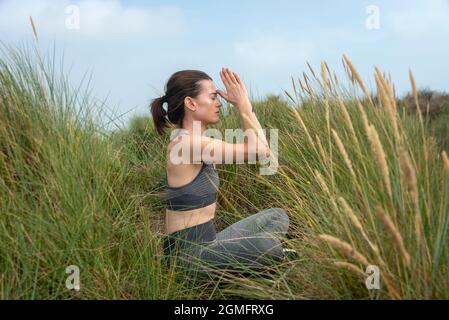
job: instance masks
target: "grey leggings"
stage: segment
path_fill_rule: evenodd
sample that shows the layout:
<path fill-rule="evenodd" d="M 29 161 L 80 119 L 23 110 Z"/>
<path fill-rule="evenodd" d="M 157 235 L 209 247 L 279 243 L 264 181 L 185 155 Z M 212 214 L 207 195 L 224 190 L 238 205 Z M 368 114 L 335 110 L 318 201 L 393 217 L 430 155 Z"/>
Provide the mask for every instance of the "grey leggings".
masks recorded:
<path fill-rule="evenodd" d="M 168 264 L 176 259 L 176 266 L 187 271 L 202 275 L 207 274 L 214 270 L 245 271 L 253 271 L 281 261 L 284 257 L 280 238 L 287 233 L 289 226 L 289 219 L 285 211 L 279 208 L 270 208 L 236 222 L 217 234 L 212 220 L 202 224 L 175 232 L 165 237 L 164 242 L 164 250 Z"/>

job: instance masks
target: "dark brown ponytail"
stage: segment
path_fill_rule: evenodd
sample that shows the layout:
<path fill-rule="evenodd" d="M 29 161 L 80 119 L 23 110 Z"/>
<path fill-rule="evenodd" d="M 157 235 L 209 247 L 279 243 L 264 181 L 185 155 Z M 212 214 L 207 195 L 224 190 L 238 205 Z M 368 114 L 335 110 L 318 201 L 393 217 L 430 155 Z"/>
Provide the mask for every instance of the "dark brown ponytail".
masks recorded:
<path fill-rule="evenodd" d="M 154 99 L 151 104 L 151 112 L 156 131 L 159 133 L 157 134 L 163 135 L 164 131 L 167 126 L 167 121 L 166 117 L 168 111 L 164 110 L 163 105 L 165 101 L 165 96 Z"/>
<path fill-rule="evenodd" d="M 165 96 L 153 99 L 151 103 L 151 112 L 155 128 L 160 135 L 164 134 L 165 130 L 168 126 L 168 122 L 175 124 L 179 127 L 181 127 L 185 112 L 184 107 L 184 99 L 188 96 L 194 98 L 200 93 L 202 88 L 199 82 L 202 80 L 212 80 L 212 78 L 202 71 L 194 70 L 184 70 L 174 73 L 167 82 Z M 167 102 L 167 112 L 163 107 L 164 102 Z"/>

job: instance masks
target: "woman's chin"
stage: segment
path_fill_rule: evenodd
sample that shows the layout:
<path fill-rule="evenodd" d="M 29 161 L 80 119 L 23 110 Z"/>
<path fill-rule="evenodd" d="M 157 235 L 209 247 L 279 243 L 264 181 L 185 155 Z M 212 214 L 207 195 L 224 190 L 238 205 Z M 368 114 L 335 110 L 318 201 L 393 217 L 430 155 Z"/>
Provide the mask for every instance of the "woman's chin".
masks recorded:
<path fill-rule="evenodd" d="M 220 118 L 218 114 L 217 117 L 212 123 L 215 124 L 220 122 Z"/>

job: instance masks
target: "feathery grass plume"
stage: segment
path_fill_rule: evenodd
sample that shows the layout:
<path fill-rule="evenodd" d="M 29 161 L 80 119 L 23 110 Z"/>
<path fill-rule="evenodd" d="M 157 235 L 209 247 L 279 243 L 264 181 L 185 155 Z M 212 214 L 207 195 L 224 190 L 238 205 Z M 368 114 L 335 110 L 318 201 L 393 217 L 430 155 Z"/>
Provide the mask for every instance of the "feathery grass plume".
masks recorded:
<path fill-rule="evenodd" d="M 409 69 L 409 77 L 412 88 L 414 98 L 416 107 L 416 111 L 418 115 L 418 117 L 421 123 L 423 123 L 423 121 L 421 111 L 419 104 L 418 93 L 416 86 L 416 83 L 413 75 L 411 69 Z"/>
<path fill-rule="evenodd" d="M 338 207 L 336 203 L 333 195 L 330 191 L 324 179 L 318 170 L 315 169 L 314 172 L 315 177 L 323 191 L 327 194 L 329 198 L 333 208 L 336 211 L 334 212 L 338 212 Z"/>
<path fill-rule="evenodd" d="M 392 200 L 392 193 L 391 184 L 388 165 L 386 160 L 386 156 L 377 131 L 373 125 L 369 125 L 367 129 L 368 129 L 367 134 L 370 142 L 372 153 L 377 164 L 381 171 L 384 183 L 387 190 L 388 195 Z"/>
<path fill-rule="evenodd" d="M 297 103 L 293 97 L 285 90 L 284 91 L 284 92 L 292 102 L 296 105 L 297 105 Z"/>
<path fill-rule="evenodd" d="M 294 92 L 296 99 L 296 105 L 300 105 L 299 104 L 300 99 L 298 94 L 300 93 L 297 90 L 293 76 L 292 75 L 291 79 Z"/>
<path fill-rule="evenodd" d="M 397 111 L 396 98 L 392 89 L 391 82 L 388 82 L 384 74 L 376 67 L 375 66 L 375 71 L 377 72 L 380 82 L 383 87 L 384 90 L 387 95 L 391 109 L 392 114 L 396 116 L 397 115 Z"/>
<path fill-rule="evenodd" d="M 338 104 L 340 107 L 345 120 L 350 130 L 354 140 L 354 142 L 358 143 L 358 142 L 355 130 L 350 116 L 344 103 L 340 97 L 338 96 L 337 98 Z"/>
<path fill-rule="evenodd" d="M 348 243 L 340 239 L 327 234 L 320 234 L 319 237 L 341 253 L 346 256 L 353 259 L 358 262 L 365 266 L 371 265 L 368 261 L 364 256 Z"/>
<path fill-rule="evenodd" d="M 300 86 L 303 94 L 305 94 L 306 91 L 302 83 L 300 78 L 297 79 Z"/>
<path fill-rule="evenodd" d="M 389 84 L 382 74 L 380 70 L 375 66 L 375 79 L 378 90 L 378 96 L 380 97 L 382 104 L 390 118 L 393 128 L 394 133 L 397 141 L 400 141 L 400 137 L 399 132 L 397 120 L 397 111 L 396 100 Z"/>
<path fill-rule="evenodd" d="M 310 95 L 308 96 L 313 96 L 314 94 L 314 92 L 309 82 L 310 82 L 310 81 L 307 75 L 303 72 L 303 75 L 304 81 L 306 85 L 308 94 Z"/>
<path fill-rule="evenodd" d="M 323 161 L 326 161 L 326 156 L 320 139 L 318 135 L 315 135 L 316 143 L 318 145 L 318 149 L 320 152 L 321 157 Z"/>
<path fill-rule="evenodd" d="M 331 195 L 330 191 L 327 186 L 327 185 L 319 171 L 315 169 L 314 171 L 315 175 L 316 178 L 319 184 L 324 191 L 329 195 Z"/>
<path fill-rule="evenodd" d="M 377 254 L 379 253 L 378 247 L 371 242 L 366 233 L 361 223 L 351 208 L 347 203 L 344 198 L 340 197 L 339 196 L 338 201 L 343 208 L 345 212 L 349 217 L 352 222 L 361 233 L 363 237 L 367 242 L 373 251 Z"/>
<path fill-rule="evenodd" d="M 328 130 L 329 136 L 329 140 L 330 138 L 330 107 L 327 99 L 324 100 L 325 110 L 325 115 L 326 125 Z"/>
<path fill-rule="evenodd" d="M 417 179 L 416 174 L 408 154 L 405 150 L 402 150 L 400 154 L 400 161 L 401 179 L 406 186 L 413 202 L 413 204 L 415 215 L 415 233 L 419 241 L 421 239 L 421 235 L 422 222 L 419 205 L 419 196 Z"/>
<path fill-rule="evenodd" d="M 445 151 L 442 151 L 441 155 L 442 157 L 443 164 L 447 174 L 449 175 L 449 160 L 447 155 Z"/>
<path fill-rule="evenodd" d="M 376 210 L 378 215 L 381 221 L 389 235 L 393 243 L 403 258 L 406 265 L 410 267 L 411 260 L 410 256 L 405 247 L 403 239 L 399 231 L 394 224 L 390 217 L 385 212 L 382 207 L 378 206 L 377 205 Z"/>
<path fill-rule="evenodd" d="M 315 79 L 315 80 L 319 81 L 319 80 L 316 75 L 314 71 L 309 62 L 306 62 L 306 63 L 308 67 L 311 72 L 311 73 Z"/>
<path fill-rule="evenodd" d="M 351 71 L 350 71 L 348 66 L 343 57 L 342 56 L 342 60 L 341 60 L 346 74 L 348 75 L 351 82 L 353 86 L 355 85 L 355 81 L 354 76 Z"/>
<path fill-rule="evenodd" d="M 328 87 L 327 78 L 327 74 L 326 67 L 323 60 L 322 62 L 321 60 L 321 74 L 323 82 L 323 87 L 326 93 L 327 93 Z"/>
<path fill-rule="evenodd" d="M 331 78 L 332 77 L 329 66 L 328 65 L 326 61 L 323 61 L 328 74 L 329 74 L 329 78 Z"/>
<path fill-rule="evenodd" d="M 356 179 L 356 178 L 352 163 L 346 150 L 337 132 L 333 129 L 332 128 L 332 133 L 337 144 L 337 146 L 339 150 L 342 155 L 345 162 L 350 171 L 350 172 L 354 179 Z"/>
<path fill-rule="evenodd" d="M 332 78 L 332 74 L 328 65 L 326 61 L 322 61 L 324 62 L 325 69 L 326 67 L 328 77 L 327 78 L 327 83 L 330 93 L 334 89 L 335 85 L 335 84 Z"/>
<path fill-rule="evenodd" d="M 35 25 L 33 20 L 31 16 L 29 16 L 29 18 L 32 28 L 33 33 L 36 40 L 38 43 L 38 37 Z"/>
<path fill-rule="evenodd" d="M 304 123 L 302 118 L 297 110 L 294 107 L 290 109 L 293 111 L 293 112 L 298 121 L 306 134 L 308 140 L 311 146 L 316 150 L 315 145 L 311 137 L 307 128 Z"/>
<path fill-rule="evenodd" d="M 334 263 L 336 267 L 343 269 L 345 269 L 353 272 L 361 277 L 363 278 L 361 279 L 366 279 L 367 275 L 367 274 L 364 273 L 362 269 L 354 264 L 348 262 L 342 261 L 335 261 Z"/>
<path fill-rule="evenodd" d="M 339 85 L 339 81 L 335 71 L 333 72 L 334 74 L 334 78 L 337 88 Z"/>
<path fill-rule="evenodd" d="M 369 129 L 369 122 L 365 111 L 364 108 L 360 102 L 361 101 L 358 101 L 358 105 L 361 115 L 364 126 L 366 133 L 368 133 Z"/>
<path fill-rule="evenodd" d="M 363 81 L 355 67 L 350 60 L 346 55 L 347 54 L 343 54 L 343 58 L 350 70 L 352 75 L 362 89 L 362 90 L 372 105 L 374 105 L 370 94 L 365 85 Z"/>

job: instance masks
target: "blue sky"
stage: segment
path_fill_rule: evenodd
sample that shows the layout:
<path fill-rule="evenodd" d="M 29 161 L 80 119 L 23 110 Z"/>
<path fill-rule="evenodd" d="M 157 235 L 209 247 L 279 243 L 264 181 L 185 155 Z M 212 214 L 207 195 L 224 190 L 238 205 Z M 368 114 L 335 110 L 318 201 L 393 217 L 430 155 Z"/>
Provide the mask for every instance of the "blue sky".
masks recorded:
<path fill-rule="evenodd" d="M 207 72 L 219 87 L 223 87 L 219 77 L 220 67 L 229 67 L 241 76 L 255 98 L 271 93 L 278 94 L 291 89 L 291 76 L 297 77 L 307 70 L 306 60 L 319 71 L 320 60 L 326 60 L 330 67 L 343 77 L 341 59 L 343 52 L 348 55 L 370 87 L 374 87 L 372 72 L 375 65 L 390 73 L 399 95 L 409 89 L 408 68 L 413 70 L 418 86 L 449 91 L 449 0 L 409 1 L 260 1 L 247 0 L 209 1 L 130 1 L 108 0 L 71 1 L 65 0 L 0 0 L 0 40 L 11 44 L 31 40 L 31 31 L 28 20 L 29 15 L 33 16 L 39 33 L 41 47 L 45 50 L 55 43 L 58 53 L 64 51 L 66 65 L 72 65 L 70 77 L 75 85 L 85 72 L 93 71 L 92 83 L 93 94 L 100 99 L 106 98 L 113 114 L 127 113 L 120 119 L 123 124 L 133 115 L 149 115 L 148 105 L 152 98 L 163 94 L 164 85 L 172 73 L 184 69 L 198 69 Z M 72 17 L 73 11 L 66 11 L 69 5 L 79 8 L 79 29 L 69 29 L 66 25 L 67 19 Z M 373 16 L 373 11 L 367 11 L 372 6 L 378 9 L 378 28 L 370 29 L 365 25 Z"/>

